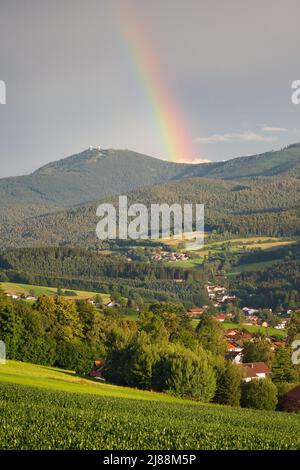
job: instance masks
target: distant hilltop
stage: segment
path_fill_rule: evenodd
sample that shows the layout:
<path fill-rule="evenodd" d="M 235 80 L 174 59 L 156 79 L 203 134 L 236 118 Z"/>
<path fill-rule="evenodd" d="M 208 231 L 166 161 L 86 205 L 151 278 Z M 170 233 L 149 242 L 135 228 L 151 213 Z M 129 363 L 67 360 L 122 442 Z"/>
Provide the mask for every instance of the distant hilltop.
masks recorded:
<path fill-rule="evenodd" d="M 0 179 L 0 208 L 6 209 L 22 205 L 22 213 L 29 215 L 36 215 L 37 208 L 41 205 L 41 211 L 70 207 L 92 201 L 99 201 L 116 194 L 124 194 L 130 191 L 147 186 L 195 177 L 228 180 L 247 178 L 283 176 L 285 175 L 300 176 L 300 143 L 295 143 L 283 149 L 262 154 L 235 158 L 225 161 L 205 163 L 176 163 L 159 159 L 126 149 L 104 149 L 99 145 L 91 145 L 85 150 L 74 155 L 46 164 L 29 175 Z"/>
<path fill-rule="evenodd" d="M 90 145 L 89 148 L 90 151 L 96 150 L 101 151 L 101 146 L 100 145 L 94 146 Z"/>

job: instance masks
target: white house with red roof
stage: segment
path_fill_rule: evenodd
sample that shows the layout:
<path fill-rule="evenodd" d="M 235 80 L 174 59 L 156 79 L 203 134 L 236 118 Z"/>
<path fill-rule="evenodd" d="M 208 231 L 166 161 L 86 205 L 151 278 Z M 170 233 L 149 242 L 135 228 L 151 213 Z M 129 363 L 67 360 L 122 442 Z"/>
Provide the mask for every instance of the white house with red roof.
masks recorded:
<path fill-rule="evenodd" d="M 248 382 L 254 379 L 264 379 L 268 377 L 270 375 L 271 371 L 269 367 L 263 362 L 256 362 L 252 363 L 245 363 L 241 364 L 242 370 L 243 368 L 244 381 Z"/>

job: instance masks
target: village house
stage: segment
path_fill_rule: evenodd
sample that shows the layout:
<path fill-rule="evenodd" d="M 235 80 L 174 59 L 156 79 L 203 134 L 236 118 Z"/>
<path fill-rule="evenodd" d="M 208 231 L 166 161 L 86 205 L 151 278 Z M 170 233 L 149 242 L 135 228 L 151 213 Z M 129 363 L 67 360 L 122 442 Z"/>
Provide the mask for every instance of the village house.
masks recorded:
<path fill-rule="evenodd" d="M 232 318 L 232 313 L 220 313 L 216 315 L 215 314 L 213 318 L 217 321 L 222 322 L 226 321 L 227 320 L 231 320 Z"/>
<path fill-rule="evenodd" d="M 33 295 L 22 295 L 21 298 L 28 301 L 36 301 L 37 299 L 38 298 Z"/>
<path fill-rule="evenodd" d="M 230 352 L 242 352 L 243 348 L 241 345 L 233 340 L 228 341 L 228 339 L 226 343 L 227 345 L 227 351 Z"/>
<path fill-rule="evenodd" d="M 194 308 L 188 309 L 186 313 L 189 318 L 199 319 L 204 312 L 205 311 L 204 307 L 200 307 L 202 308 Z"/>
<path fill-rule="evenodd" d="M 226 358 L 235 364 L 241 364 L 243 359 L 243 355 L 242 352 L 232 351 L 231 351 L 226 354 Z"/>
<path fill-rule="evenodd" d="M 280 323 L 275 326 L 275 329 L 286 329 L 288 325 L 289 321 L 289 319 L 282 319 Z"/>
<path fill-rule="evenodd" d="M 253 340 L 254 335 L 251 333 L 247 331 L 240 331 L 240 337 L 243 342 L 243 343 L 248 342 Z"/>
<path fill-rule="evenodd" d="M 248 316 L 252 316 L 259 311 L 256 309 L 245 307 L 242 309 L 245 315 Z"/>
<path fill-rule="evenodd" d="M 265 363 L 261 362 L 255 362 L 253 363 L 244 363 L 240 365 L 242 367 L 243 371 L 244 381 L 248 382 L 254 379 L 264 379 L 268 377 L 270 375 L 271 371 L 267 365 Z"/>
<path fill-rule="evenodd" d="M 14 294 L 6 293 L 6 296 L 11 298 L 14 299 L 19 299 L 20 297 L 18 295 Z"/>
<path fill-rule="evenodd" d="M 232 295 L 223 295 L 221 296 L 219 301 L 222 303 L 227 302 L 227 303 L 232 302 L 234 302 L 236 300 L 236 296 Z"/>
<path fill-rule="evenodd" d="M 286 342 L 284 341 L 274 341 L 273 338 L 270 338 L 271 343 L 271 347 L 272 351 L 275 351 L 279 349 L 280 348 L 286 347 Z"/>
<path fill-rule="evenodd" d="M 152 260 L 155 261 L 175 261 L 173 262 L 180 261 L 185 261 L 189 259 L 188 253 L 165 252 L 161 252 L 159 253 L 154 253 L 151 257 Z"/>
<path fill-rule="evenodd" d="M 223 322 L 225 321 L 227 317 L 225 313 L 219 313 L 221 314 L 214 315 L 214 318 L 216 321 Z"/>
<path fill-rule="evenodd" d="M 237 337 L 240 333 L 240 330 L 236 329 L 225 329 L 225 336 L 230 339 L 233 338 Z"/>
<path fill-rule="evenodd" d="M 107 307 L 113 307 L 117 308 L 120 307 L 120 304 L 111 300 L 112 301 L 110 301 L 106 304 L 104 305 Z"/>

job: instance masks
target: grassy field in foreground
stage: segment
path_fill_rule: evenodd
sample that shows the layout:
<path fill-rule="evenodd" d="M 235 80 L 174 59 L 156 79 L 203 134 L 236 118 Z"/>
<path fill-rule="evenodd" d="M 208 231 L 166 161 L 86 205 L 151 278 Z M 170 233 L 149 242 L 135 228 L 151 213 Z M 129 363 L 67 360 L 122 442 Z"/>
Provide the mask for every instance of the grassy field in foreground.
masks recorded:
<path fill-rule="evenodd" d="M 64 381 L 58 378 L 60 371 L 50 369 L 32 365 L 10 362 L 5 366 L 0 366 L 0 449 L 118 449 L 122 450 L 141 449 L 218 449 L 222 450 L 235 449 L 300 449 L 300 424 L 299 415 L 251 410 L 206 404 L 193 404 L 181 400 L 175 401 L 170 397 L 164 402 L 159 399 L 150 400 L 140 400 L 148 392 L 136 392 L 135 400 L 129 399 L 124 388 L 122 399 L 112 395 L 115 388 L 105 385 L 95 385 L 96 388 L 111 390 L 110 395 L 81 393 L 85 386 L 80 378 L 76 394 L 63 391 Z M 32 386 L 32 378 L 26 374 L 33 374 L 37 385 L 38 381 L 37 377 L 42 373 L 43 388 Z M 10 380 L 3 381 L 4 373 L 5 369 L 10 372 Z M 75 382 L 69 384 L 75 393 Z M 20 385 L 20 369 L 23 371 Z M 53 388 L 56 378 L 58 383 Z"/>
<path fill-rule="evenodd" d="M 53 287 L 40 286 L 34 285 L 17 283 L 7 282 L 1 282 L 0 285 L 4 292 L 11 294 L 21 295 L 23 294 L 27 295 L 33 292 L 38 296 L 43 294 L 51 296 L 57 295 L 57 289 Z M 76 293 L 76 296 L 66 296 L 66 298 L 76 298 L 80 299 L 93 298 L 97 294 L 96 292 L 75 290 L 76 289 L 66 289 L 72 291 Z M 104 302 L 109 302 L 110 298 L 109 294 L 100 293 L 101 296 Z M 61 289 L 64 291 L 65 289 Z"/>

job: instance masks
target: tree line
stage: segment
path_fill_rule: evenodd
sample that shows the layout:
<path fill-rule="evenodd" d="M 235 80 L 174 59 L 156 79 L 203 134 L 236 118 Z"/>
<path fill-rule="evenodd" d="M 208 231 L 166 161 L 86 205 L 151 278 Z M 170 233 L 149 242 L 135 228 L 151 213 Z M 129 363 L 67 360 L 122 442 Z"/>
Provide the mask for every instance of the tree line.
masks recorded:
<path fill-rule="evenodd" d="M 56 287 L 62 286 L 66 288 L 110 293 L 118 290 L 123 296 L 128 297 L 129 292 L 133 290 L 138 294 L 150 301 L 155 300 L 163 301 L 172 300 L 183 302 L 188 306 L 206 304 L 209 300 L 205 289 L 206 273 L 201 269 L 183 269 L 175 265 L 169 266 L 150 264 L 149 262 L 129 261 L 123 256 L 104 256 L 93 250 L 85 250 L 80 248 L 51 247 L 47 248 L 28 248 L 8 250 L 0 255 L 0 281 L 7 281 Z"/>
<path fill-rule="evenodd" d="M 0 338 L 6 342 L 8 358 L 23 361 L 70 369 L 82 374 L 91 370 L 94 360 L 101 358 L 106 360 L 103 375 L 111 383 L 161 392 L 168 392 L 178 396 L 194 400 L 257 408 L 274 409 L 277 403 L 277 390 L 273 382 L 269 379 L 248 384 L 242 381 L 242 369 L 226 359 L 226 344 L 222 326 L 209 315 L 204 315 L 196 328 L 185 314 L 185 310 L 181 304 L 172 302 L 155 302 L 151 304 L 143 305 L 137 321 L 122 317 L 120 309 L 98 308 L 82 300 L 75 302 L 59 296 L 55 297 L 42 296 L 32 305 L 22 301 L 16 301 L 0 293 Z M 264 361 L 272 365 L 275 383 L 290 383 L 299 379 L 299 371 L 291 364 L 289 348 L 280 349 L 276 354 L 271 353 L 265 340 L 258 338 L 246 347 L 246 359 L 250 361 Z M 292 321 L 289 342 L 300 335 L 300 315 Z"/>

